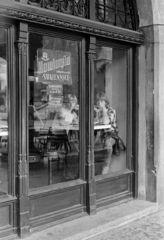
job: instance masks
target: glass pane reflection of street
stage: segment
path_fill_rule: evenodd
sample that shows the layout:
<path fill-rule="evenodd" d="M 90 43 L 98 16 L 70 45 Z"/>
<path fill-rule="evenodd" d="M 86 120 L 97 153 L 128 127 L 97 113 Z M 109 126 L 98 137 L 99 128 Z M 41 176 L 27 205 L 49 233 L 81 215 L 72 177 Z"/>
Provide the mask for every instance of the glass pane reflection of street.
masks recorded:
<path fill-rule="evenodd" d="M 30 43 L 29 48 L 30 61 L 29 68 L 29 149 L 29 184 L 30 188 L 35 188 L 68 181 L 71 181 L 79 178 L 79 149 L 78 145 L 79 137 L 79 65 L 79 57 L 78 42 L 74 41 L 50 37 L 38 34 L 30 33 L 29 40 Z"/>
<path fill-rule="evenodd" d="M 7 94 L 7 58 L 6 60 L 7 52 L 6 45 L 7 39 L 6 41 L 7 36 L 6 29 L 0 28 L 0 196 L 4 195 L 8 193 L 8 116 L 7 111 L 8 113 Z"/>
<path fill-rule="evenodd" d="M 127 124 L 126 126 L 127 118 L 127 66 L 126 51 L 114 48 L 107 47 L 103 46 L 97 46 L 96 51 L 94 79 L 94 123 L 94 149 L 95 171 L 95 175 L 103 175 L 110 174 L 123 171 L 126 169 L 126 144 Z"/>

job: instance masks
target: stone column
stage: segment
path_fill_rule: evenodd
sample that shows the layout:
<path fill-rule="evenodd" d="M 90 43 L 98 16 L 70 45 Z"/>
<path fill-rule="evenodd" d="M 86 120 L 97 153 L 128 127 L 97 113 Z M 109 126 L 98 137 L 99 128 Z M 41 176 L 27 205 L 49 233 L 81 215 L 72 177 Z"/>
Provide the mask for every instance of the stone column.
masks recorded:
<path fill-rule="evenodd" d="M 154 26 L 154 154 L 155 170 L 154 174 L 156 175 L 157 179 L 157 186 L 156 184 L 157 189 L 156 191 L 157 201 L 160 205 L 164 205 L 164 24 L 160 24 L 162 25 L 158 25 Z M 163 9 L 163 16 L 164 14 L 164 8 Z M 164 2 L 163 5 L 164 6 Z"/>
<path fill-rule="evenodd" d="M 139 145 L 138 151 L 139 181 L 139 198 L 146 199 L 146 200 L 156 202 L 160 204 L 164 204 L 164 188 L 163 184 L 164 180 L 164 138 L 163 134 L 164 130 L 164 112 L 163 108 L 164 104 L 164 39 L 164 2 L 161 0 L 156 1 L 154 0 L 137 0 L 138 14 L 139 12 L 140 27 L 145 35 L 145 44 L 139 47 L 139 94 L 139 137 L 138 141 Z"/>

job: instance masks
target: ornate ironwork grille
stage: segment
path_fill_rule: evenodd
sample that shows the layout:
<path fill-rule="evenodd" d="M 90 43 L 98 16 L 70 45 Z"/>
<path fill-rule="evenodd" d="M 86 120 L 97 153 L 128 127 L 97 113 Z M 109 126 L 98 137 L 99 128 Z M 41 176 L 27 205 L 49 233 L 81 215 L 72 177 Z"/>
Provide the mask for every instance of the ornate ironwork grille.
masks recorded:
<path fill-rule="evenodd" d="M 102 22 L 113 25 L 125 28 L 136 30 L 135 17 L 134 7 L 133 0 L 96 0 L 95 7 L 96 5 L 96 20 Z"/>
<path fill-rule="evenodd" d="M 44 8 L 68 14 L 73 15 L 84 18 L 88 18 L 88 0 L 28 0 L 28 4 L 41 7 Z"/>

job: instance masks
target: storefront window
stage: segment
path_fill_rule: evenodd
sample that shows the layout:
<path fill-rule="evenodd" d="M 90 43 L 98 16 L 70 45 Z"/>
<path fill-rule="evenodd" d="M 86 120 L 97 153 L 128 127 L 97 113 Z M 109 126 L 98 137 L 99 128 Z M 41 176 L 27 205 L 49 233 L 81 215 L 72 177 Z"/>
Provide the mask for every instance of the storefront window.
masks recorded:
<path fill-rule="evenodd" d="M 95 167 L 95 174 L 98 175 L 104 174 L 103 175 L 121 171 L 126 168 L 126 145 L 127 123 L 127 66 L 126 51 L 118 49 L 100 46 L 97 46 L 96 50 L 95 69 L 95 83 L 94 96 L 95 100 L 94 115 L 94 145 Z"/>
<path fill-rule="evenodd" d="M 79 105 L 80 101 L 79 96 L 79 45 L 77 41 L 67 40 L 60 38 L 55 38 L 34 33 L 30 33 L 29 36 L 29 184 L 30 188 L 34 188 L 73 180 L 79 178 L 79 149 L 78 145 L 79 137 Z"/>
<path fill-rule="evenodd" d="M 0 28 L 0 196 L 5 194 L 8 193 L 8 117 L 7 110 L 8 106 L 7 101 L 7 50 L 6 46 L 7 42 L 7 33 L 6 29 L 2 28 Z"/>

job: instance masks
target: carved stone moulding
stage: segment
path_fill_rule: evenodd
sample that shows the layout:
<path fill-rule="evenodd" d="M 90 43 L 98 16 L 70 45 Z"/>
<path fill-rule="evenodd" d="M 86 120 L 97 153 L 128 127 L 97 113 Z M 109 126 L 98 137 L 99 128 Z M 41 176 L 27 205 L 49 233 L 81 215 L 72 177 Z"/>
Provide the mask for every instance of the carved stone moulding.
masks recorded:
<path fill-rule="evenodd" d="M 18 10 L 16 10 L 5 8 L 0 7 L 0 15 L 13 18 L 27 20 L 25 21 L 30 21 L 35 23 L 39 23 L 46 24 L 50 26 L 61 27 L 59 28 L 69 29 L 74 31 L 78 31 L 103 37 L 107 37 L 111 39 L 113 39 L 120 40 L 137 44 L 141 44 L 144 42 L 144 38 L 142 36 L 137 37 L 121 33 L 117 33 L 109 30 L 104 30 L 97 27 L 93 27 L 80 24 L 77 24 L 65 21 L 66 20 L 60 20 L 53 18 L 45 16 L 41 16 L 37 14 L 33 13 L 26 12 Z"/>

